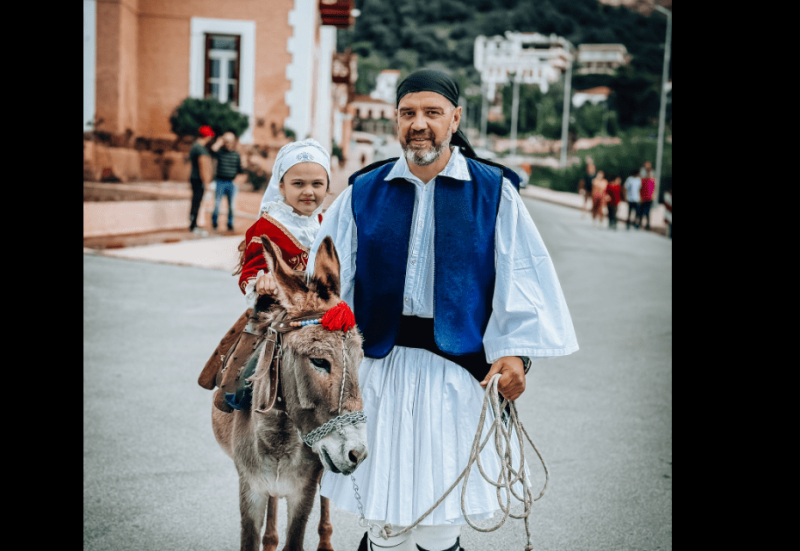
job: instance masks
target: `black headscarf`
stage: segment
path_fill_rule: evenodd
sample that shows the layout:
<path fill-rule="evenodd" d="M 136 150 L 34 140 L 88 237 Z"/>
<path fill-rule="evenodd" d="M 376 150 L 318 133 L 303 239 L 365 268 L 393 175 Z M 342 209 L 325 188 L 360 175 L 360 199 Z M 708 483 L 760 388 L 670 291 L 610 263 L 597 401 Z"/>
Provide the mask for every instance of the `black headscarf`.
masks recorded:
<path fill-rule="evenodd" d="M 409 93 L 427 91 L 438 93 L 450 101 L 454 106 L 458 106 L 460 91 L 458 84 L 445 74 L 437 71 L 424 69 L 414 72 L 401 82 L 397 87 L 396 106 L 397 108 L 402 97 Z M 472 158 L 477 158 L 475 153 L 466 137 L 460 128 L 452 135 L 451 144 L 462 148 L 465 155 Z"/>

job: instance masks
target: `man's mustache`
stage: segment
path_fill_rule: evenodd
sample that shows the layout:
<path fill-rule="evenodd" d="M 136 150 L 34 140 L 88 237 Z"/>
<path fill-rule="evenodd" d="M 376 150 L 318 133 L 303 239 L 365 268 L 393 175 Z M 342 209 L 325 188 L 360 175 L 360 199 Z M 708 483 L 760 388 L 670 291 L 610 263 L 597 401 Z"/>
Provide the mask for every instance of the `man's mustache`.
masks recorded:
<path fill-rule="evenodd" d="M 414 132 L 410 131 L 405 135 L 406 142 L 410 141 L 414 139 L 427 139 L 433 141 L 435 137 L 433 133 L 429 131 L 418 131 Z"/>

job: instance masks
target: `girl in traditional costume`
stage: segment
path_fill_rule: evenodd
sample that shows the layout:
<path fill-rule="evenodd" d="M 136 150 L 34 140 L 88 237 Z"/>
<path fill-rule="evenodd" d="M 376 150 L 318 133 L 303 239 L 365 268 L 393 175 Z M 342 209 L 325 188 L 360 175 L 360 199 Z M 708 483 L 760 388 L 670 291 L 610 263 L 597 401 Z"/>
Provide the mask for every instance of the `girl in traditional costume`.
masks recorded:
<path fill-rule="evenodd" d="M 295 270 L 305 271 L 308 261 L 309 248 L 319 230 L 322 219 L 323 202 L 330 187 L 330 154 L 313 138 L 285 145 L 278 153 L 270 181 L 261 203 L 260 218 L 246 231 L 246 239 L 241 245 L 239 289 L 244 293 L 248 307 L 254 307 L 260 296 L 270 294 L 275 286 L 264 259 L 261 241 L 264 234 L 280 248 L 284 260 Z"/>
<path fill-rule="evenodd" d="M 239 274 L 239 288 L 245 295 L 248 309 L 225 335 L 206 364 L 198 381 L 201 386 L 210 390 L 222 385 L 220 375 L 224 367 L 236 373 L 247 363 L 246 371 L 255 367 L 255 362 L 251 361 L 252 345 L 249 349 L 241 338 L 251 317 L 270 306 L 276 285 L 263 254 L 262 240 L 265 236 L 280 248 L 283 259 L 295 270 L 305 271 L 308 261 L 309 248 L 321 226 L 323 202 L 330 186 L 330 154 L 313 138 L 285 145 L 279 152 L 274 165 L 271 179 L 262 200 L 259 219 L 247 230 L 245 240 L 239 245 L 240 257 L 239 265 L 234 275 Z M 242 376 L 235 393 L 217 390 L 214 399 L 215 406 L 222 411 L 229 412 L 233 409 L 249 409 L 251 404 L 249 389 L 244 384 Z"/>

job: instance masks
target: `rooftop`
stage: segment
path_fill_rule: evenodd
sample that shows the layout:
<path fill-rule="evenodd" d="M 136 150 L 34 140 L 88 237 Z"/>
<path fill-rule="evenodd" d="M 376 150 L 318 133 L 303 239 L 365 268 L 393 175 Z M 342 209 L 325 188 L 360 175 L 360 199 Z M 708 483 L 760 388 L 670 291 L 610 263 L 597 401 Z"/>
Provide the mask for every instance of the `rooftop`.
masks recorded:
<path fill-rule="evenodd" d="M 574 92 L 575 94 L 600 95 L 608 96 L 613 92 L 609 87 L 603 86 L 599 86 L 588 89 L 584 90 L 577 90 Z"/>

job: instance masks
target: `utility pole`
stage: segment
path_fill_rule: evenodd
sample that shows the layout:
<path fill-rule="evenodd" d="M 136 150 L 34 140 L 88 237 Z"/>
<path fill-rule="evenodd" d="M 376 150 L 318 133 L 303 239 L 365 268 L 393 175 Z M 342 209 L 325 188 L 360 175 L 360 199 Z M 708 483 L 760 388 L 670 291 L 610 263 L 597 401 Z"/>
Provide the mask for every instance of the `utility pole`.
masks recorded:
<path fill-rule="evenodd" d="M 512 108 L 511 137 L 511 154 L 516 156 L 517 150 L 517 130 L 518 122 L 519 100 L 519 91 L 521 71 L 517 71 L 514 75 L 513 89 Z"/>
<path fill-rule="evenodd" d="M 566 167 L 567 156 L 569 115 L 571 99 L 572 56 L 568 41 L 565 47 L 568 56 L 567 63 L 567 68 L 565 78 L 562 125 L 562 144 L 560 164 L 562 168 Z"/>
<path fill-rule="evenodd" d="M 661 184 L 662 162 L 665 125 L 667 84 L 671 45 L 671 26 L 672 12 L 656 4 L 655 8 L 666 15 L 667 19 L 667 23 L 665 49 L 661 86 L 661 99 L 659 119 L 658 137 L 655 180 L 656 185 L 652 196 L 658 205 L 658 195 Z"/>

